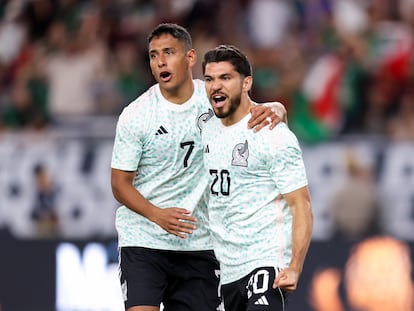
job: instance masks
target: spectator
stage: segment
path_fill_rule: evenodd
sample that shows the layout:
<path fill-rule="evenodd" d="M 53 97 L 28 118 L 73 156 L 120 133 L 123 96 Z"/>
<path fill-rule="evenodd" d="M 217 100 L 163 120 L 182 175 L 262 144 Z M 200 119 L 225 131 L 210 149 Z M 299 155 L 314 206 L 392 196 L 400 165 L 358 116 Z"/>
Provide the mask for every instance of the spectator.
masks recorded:
<path fill-rule="evenodd" d="M 56 237 L 59 233 L 59 219 L 56 208 L 56 198 L 57 190 L 47 169 L 41 164 L 37 164 L 34 169 L 34 173 L 36 184 L 36 193 L 35 200 L 32 212 L 32 218 L 36 224 L 36 236 L 43 238 Z"/>
<path fill-rule="evenodd" d="M 61 27 L 58 22 L 52 26 L 52 30 L 56 27 L 60 27 L 60 36 L 64 37 L 56 41 L 64 42 L 63 49 L 55 52 L 48 53 L 44 56 L 45 72 L 49 86 L 49 105 L 51 114 L 55 119 L 71 117 L 90 116 L 98 113 L 99 109 L 96 99 L 96 86 L 105 71 L 106 61 L 106 47 L 102 44 L 91 34 L 88 39 L 85 35 L 88 31 L 94 32 L 98 26 L 88 19 L 95 17 L 86 15 L 76 34 L 70 35 L 66 29 Z"/>
<path fill-rule="evenodd" d="M 373 173 L 373 169 L 369 163 L 362 163 L 361 158 L 356 156 L 355 151 L 351 150 L 345 155 L 347 176 L 344 181 L 342 187 L 337 190 L 333 195 L 330 206 L 330 211 L 335 227 L 335 237 L 341 240 L 350 241 L 348 240 L 356 241 L 378 233 L 379 232 L 377 215 L 379 211 Z"/>
<path fill-rule="evenodd" d="M 147 70 L 144 69 L 145 64 L 142 60 L 144 53 L 142 53 L 136 43 L 131 40 L 125 40 L 117 43 L 115 47 L 114 56 L 115 63 L 114 74 L 117 91 L 120 97 L 119 100 L 119 104 L 115 112 L 120 113 L 121 109 L 146 90 L 149 85 L 148 81 L 151 81 L 146 74 Z"/>
<path fill-rule="evenodd" d="M 414 85 L 412 83 L 407 86 L 407 88 L 402 96 L 400 105 L 396 115 L 391 118 L 388 123 L 387 128 L 387 134 L 389 138 L 393 141 L 414 141 L 414 88 L 413 90 Z"/>
<path fill-rule="evenodd" d="M 47 123 L 47 115 L 41 102 L 34 101 L 35 98 L 29 89 L 28 82 L 18 80 L 13 83 L 10 96 L 10 100 L 6 106 L 2 120 L 6 127 L 10 129 L 43 129 Z"/>

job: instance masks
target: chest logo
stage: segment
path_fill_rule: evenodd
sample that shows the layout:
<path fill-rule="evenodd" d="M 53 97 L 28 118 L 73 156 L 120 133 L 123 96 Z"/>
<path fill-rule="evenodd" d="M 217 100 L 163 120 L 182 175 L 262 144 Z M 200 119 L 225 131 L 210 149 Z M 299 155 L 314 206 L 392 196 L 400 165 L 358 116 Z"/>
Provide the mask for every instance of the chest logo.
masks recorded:
<path fill-rule="evenodd" d="M 200 115 L 197 119 L 197 126 L 200 131 L 201 132 L 205 123 L 213 117 L 214 113 L 212 109 L 208 109 L 208 112 L 206 112 Z"/>
<path fill-rule="evenodd" d="M 161 135 L 167 134 L 168 132 L 165 127 L 161 125 L 158 129 L 155 134 L 156 136 Z"/>
<path fill-rule="evenodd" d="M 238 166 L 247 167 L 248 165 L 248 160 L 247 162 L 249 155 L 248 142 L 247 139 L 244 143 L 240 143 L 235 146 L 232 153 L 232 163 L 230 163 L 234 166 Z"/>

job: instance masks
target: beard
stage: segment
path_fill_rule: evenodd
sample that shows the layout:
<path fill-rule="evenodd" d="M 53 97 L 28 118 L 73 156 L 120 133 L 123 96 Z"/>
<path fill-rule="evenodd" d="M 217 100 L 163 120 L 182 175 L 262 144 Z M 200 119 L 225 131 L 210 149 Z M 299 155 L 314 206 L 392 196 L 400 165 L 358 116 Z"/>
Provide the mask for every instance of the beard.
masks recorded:
<path fill-rule="evenodd" d="M 223 107 L 218 109 L 214 109 L 215 115 L 219 118 L 226 118 L 232 115 L 237 109 L 240 105 L 241 101 L 241 95 L 238 95 L 237 97 L 230 99 L 230 105 L 227 110 L 226 107 Z"/>

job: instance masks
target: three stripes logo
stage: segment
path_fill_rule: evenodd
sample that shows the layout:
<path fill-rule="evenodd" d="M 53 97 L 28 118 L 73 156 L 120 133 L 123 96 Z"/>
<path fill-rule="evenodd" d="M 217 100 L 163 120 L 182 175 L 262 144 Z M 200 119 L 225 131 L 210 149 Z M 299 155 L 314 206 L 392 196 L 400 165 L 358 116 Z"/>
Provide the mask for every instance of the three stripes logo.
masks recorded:
<path fill-rule="evenodd" d="M 156 133 L 155 134 L 156 136 L 159 135 L 167 134 L 169 132 L 161 125 L 158 129 Z"/>
<path fill-rule="evenodd" d="M 269 303 L 266 297 L 265 296 L 265 295 L 262 296 L 253 304 L 258 305 L 269 305 Z"/>

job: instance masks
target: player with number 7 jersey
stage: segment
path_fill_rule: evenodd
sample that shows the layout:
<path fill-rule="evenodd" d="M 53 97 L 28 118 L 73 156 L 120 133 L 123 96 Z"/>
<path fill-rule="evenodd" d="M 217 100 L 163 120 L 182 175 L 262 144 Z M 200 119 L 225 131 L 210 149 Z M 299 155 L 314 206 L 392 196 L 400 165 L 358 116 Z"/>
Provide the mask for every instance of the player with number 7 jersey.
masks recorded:
<path fill-rule="evenodd" d="M 179 105 L 168 102 L 162 95 L 157 84 L 152 87 L 135 101 L 125 108 L 118 120 L 112 164 L 112 168 L 129 171 L 134 171 L 138 169 L 139 178 L 135 178 L 134 185 L 145 198 L 157 206 L 184 207 L 189 211 L 194 212 L 193 216 L 198 220 L 197 225 L 198 229 L 184 239 L 178 237 L 167 232 L 153 222 L 124 206 L 118 209 L 116 223 L 119 236 L 119 246 L 136 246 L 168 250 L 179 250 L 183 251 L 212 249 L 206 219 L 206 203 L 203 199 L 203 194 L 207 185 L 207 178 L 202 165 L 202 148 L 199 128 L 208 118 L 208 106 L 204 86 L 201 80 L 194 80 L 194 94 L 186 103 Z M 136 229 L 140 228 L 138 235 Z"/>

